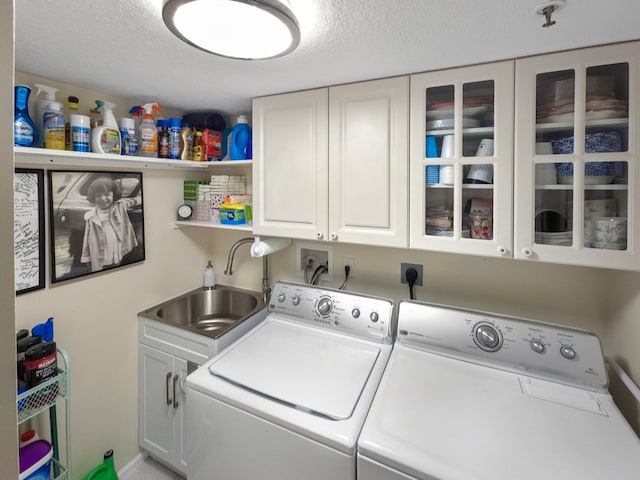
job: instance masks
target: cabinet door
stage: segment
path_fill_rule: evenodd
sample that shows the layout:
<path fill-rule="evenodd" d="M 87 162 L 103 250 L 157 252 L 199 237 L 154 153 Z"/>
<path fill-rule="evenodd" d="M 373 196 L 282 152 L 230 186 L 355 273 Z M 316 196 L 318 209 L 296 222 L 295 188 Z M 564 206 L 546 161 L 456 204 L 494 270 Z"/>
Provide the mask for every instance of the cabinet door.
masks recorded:
<path fill-rule="evenodd" d="M 172 382 L 174 369 L 173 356 L 139 343 L 139 366 L 140 370 L 139 389 L 139 443 L 142 447 L 169 464 L 173 464 L 175 451 L 174 410 L 173 403 Z"/>
<path fill-rule="evenodd" d="M 383 246 L 406 247 L 408 230 L 407 226 L 408 142 L 408 77 L 394 78 L 337 86 L 329 88 L 329 240 Z"/>
<path fill-rule="evenodd" d="M 327 240 L 328 203 L 328 92 L 325 88 L 314 90 L 253 99 L 253 177 L 254 181 L 253 190 L 254 197 L 253 228 L 254 233 L 308 239 Z"/>
<path fill-rule="evenodd" d="M 498 63 L 411 75 L 410 195 L 410 247 L 414 248 L 491 256 L 512 256 L 513 128 L 514 62 L 508 61 Z"/>
<path fill-rule="evenodd" d="M 515 203 L 517 224 L 516 233 L 516 258 L 620 269 L 639 269 L 640 258 L 637 254 L 639 213 L 635 199 L 639 181 L 636 167 L 639 132 L 634 120 L 640 104 L 638 90 L 640 43 L 635 42 L 522 59 L 516 62 L 516 189 Z"/>

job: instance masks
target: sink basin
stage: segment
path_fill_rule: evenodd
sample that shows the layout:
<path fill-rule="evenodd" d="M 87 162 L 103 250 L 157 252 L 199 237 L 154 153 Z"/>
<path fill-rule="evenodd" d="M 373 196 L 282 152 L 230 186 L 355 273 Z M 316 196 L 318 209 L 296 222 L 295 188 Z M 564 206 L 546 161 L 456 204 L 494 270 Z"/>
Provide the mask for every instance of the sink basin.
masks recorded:
<path fill-rule="evenodd" d="M 215 338 L 219 337 L 264 307 L 260 293 L 221 285 L 217 285 L 214 289 L 210 290 L 200 288 L 187 293 L 141 312 L 142 316 L 171 325 Z"/>

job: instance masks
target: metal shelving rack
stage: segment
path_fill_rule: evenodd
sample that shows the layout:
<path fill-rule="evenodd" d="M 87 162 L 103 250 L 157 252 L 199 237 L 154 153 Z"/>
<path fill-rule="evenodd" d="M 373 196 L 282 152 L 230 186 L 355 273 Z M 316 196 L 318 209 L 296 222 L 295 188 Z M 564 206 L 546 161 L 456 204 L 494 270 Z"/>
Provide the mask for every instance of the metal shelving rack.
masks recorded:
<path fill-rule="evenodd" d="M 24 392 L 17 396 L 18 424 L 21 424 L 48 410 L 50 415 L 51 439 L 53 450 L 52 462 L 53 466 L 54 480 L 71 480 L 70 465 L 70 406 L 69 359 L 68 355 L 64 350 L 57 348 L 59 356 L 63 361 L 63 366 L 58 365 L 58 374 L 54 377 L 39 385 Z M 57 405 L 64 399 L 65 413 L 65 456 L 64 461 L 60 459 L 58 438 L 57 417 Z"/>

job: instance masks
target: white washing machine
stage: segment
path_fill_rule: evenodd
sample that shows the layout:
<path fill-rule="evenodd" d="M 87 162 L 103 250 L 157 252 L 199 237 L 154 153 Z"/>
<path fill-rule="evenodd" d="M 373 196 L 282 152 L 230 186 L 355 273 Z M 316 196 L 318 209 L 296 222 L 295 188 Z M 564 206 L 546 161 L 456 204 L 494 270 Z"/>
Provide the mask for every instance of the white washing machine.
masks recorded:
<path fill-rule="evenodd" d="M 267 316 L 263 322 L 187 377 L 188 479 L 195 480 L 223 479 L 228 480 L 354 480 L 356 476 L 356 449 L 357 439 L 391 352 L 394 332 L 393 304 L 390 300 L 308 285 L 280 282 L 274 286 Z"/>
<path fill-rule="evenodd" d="M 564 480 L 640 479 L 640 441 L 619 411 L 608 392 L 608 381 L 600 343 L 596 336 L 587 332 L 544 323 L 403 300 L 398 308 L 398 333 L 395 346 L 358 443 L 358 480 L 365 480 L 525 480 L 529 479 Z"/>

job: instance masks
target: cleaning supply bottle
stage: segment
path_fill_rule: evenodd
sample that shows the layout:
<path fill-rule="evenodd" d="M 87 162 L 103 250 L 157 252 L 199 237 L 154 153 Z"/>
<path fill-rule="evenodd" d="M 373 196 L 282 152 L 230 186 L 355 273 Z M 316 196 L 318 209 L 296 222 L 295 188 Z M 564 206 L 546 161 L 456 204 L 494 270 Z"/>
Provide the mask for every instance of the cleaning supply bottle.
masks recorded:
<path fill-rule="evenodd" d="M 233 128 L 231 137 L 230 154 L 230 160 L 242 160 L 247 159 L 247 148 L 251 139 L 250 138 L 250 130 L 247 119 L 244 115 L 240 115 L 237 120 L 236 124 Z"/>
<path fill-rule="evenodd" d="M 204 274 L 204 280 L 203 284 L 206 289 L 213 289 L 215 286 L 215 272 L 212 264 L 212 260 L 209 260 L 206 268 Z"/>
<path fill-rule="evenodd" d="M 181 119 L 173 117 L 169 119 L 170 123 L 169 130 L 170 150 L 169 159 L 180 159 L 180 134 L 182 123 Z"/>
<path fill-rule="evenodd" d="M 113 450 L 109 450 L 104 453 L 103 463 L 99 465 L 90 472 L 83 480 L 118 480 L 118 476 L 114 467 Z"/>
<path fill-rule="evenodd" d="M 65 117 L 65 150 L 72 150 L 71 125 L 71 115 L 79 115 L 79 101 L 78 97 L 72 96 L 68 96 L 67 101 L 68 101 L 67 110 Z"/>
<path fill-rule="evenodd" d="M 170 121 L 166 119 L 158 119 L 157 123 L 158 137 L 158 158 L 170 158 L 170 134 L 169 130 L 170 126 Z"/>
<path fill-rule="evenodd" d="M 36 83 L 35 85 L 37 89 L 36 96 L 38 96 L 44 92 L 44 96 L 38 99 L 36 105 L 36 114 L 35 121 L 38 132 L 38 138 L 36 146 L 43 147 L 45 142 L 44 127 L 44 113 L 50 108 L 50 104 L 54 102 L 59 106 L 59 110 L 62 111 L 62 104 L 56 101 L 55 95 L 58 89 L 56 88 L 41 84 Z"/>
<path fill-rule="evenodd" d="M 137 155 L 138 151 L 138 141 L 135 126 L 134 118 L 124 117 L 120 119 L 121 148 L 121 154 L 133 156 Z"/>
<path fill-rule="evenodd" d="M 113 109 L 115 108 L 115 104 L 105 102 L 102 112 L 102 125 L 92 129 L 91 136 L 91 148 L 93 152 L 100 153 L 120 154 L 120 133 L 116 119 L 113 113 Z"/>
<path fill-rule="evenodd" d="M 48 149 L 59 150 L 65 150 L 65 118 L 62 109 L 62 104 L 51 100 L 44 111 L 43 120 L 43 125 L 44 147 Z"/>
<path fill-rule="evenodd" d="M 183 122 L 180 133 L 180 149 L 179 158 L 182 160 L 193 160 L 193 146 L 194 130 L 189 123 Z"/>
<path fill-rule="evenodd" d="M 15 85 L 15 92 L 14 117 L 14 146 L 32 147 L 37 144 L 38 133 L 37 128 L 30 116 L 28 110 L 28 101 L 31 90 L 28 86 L 20 85 Z"/>
<path fill-rule="evenodd" d="M 90 109 L 90 129 L 94 129 L 102 125 L 103 120 L 101 111 L 104 105 L 104 102 L 100 100 L 95 100 L 95 106 Z"/>
<path fill-rule="evenodd" d="M 140 124 L 139 145 L 139 155 L 146 157 L 157 157 L 158 149 L 158 134 L 156 124 L 153 115 L 154 112 L 160 115 L 159 105 L 156 103 L 148 103 L 140 107 L 144 110 L 144 115 Z"/>

